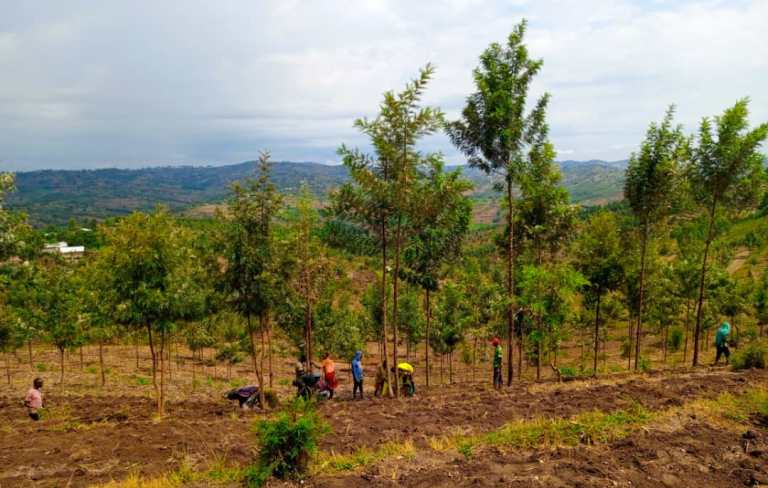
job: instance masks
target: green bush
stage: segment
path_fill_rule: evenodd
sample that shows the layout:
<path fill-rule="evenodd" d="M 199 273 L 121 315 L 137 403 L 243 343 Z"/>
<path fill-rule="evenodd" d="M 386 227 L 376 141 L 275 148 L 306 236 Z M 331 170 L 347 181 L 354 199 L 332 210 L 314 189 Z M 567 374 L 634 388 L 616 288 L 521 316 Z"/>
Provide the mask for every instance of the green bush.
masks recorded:
<path fill-rule="evenodd" d="M 683 343 L 684 337 L 683 330 L 677 327 L 674 327 L 669 331 L 667 339 L 667 346 L 669 350 L 674 352 L 679 351 Z"/>
<path fill-rule="evenodd" d="M 645 372 L 649 372 L 651 368 L 651 362 L 648 358 L 641 356 L 638 363 L 638 367 L 640 371 Z"/>
<path fill-rule="evenodd" d="M 574 378 L 578 376 L 578 372 L 577 372 L 576 368 L 572 367 L 561 366 L 560 368 L 559 366 L 559 372 L 562 378 Z"/>
<path fill-rule="evenodd" d="M 287 409 L 274 418 L 259 421 L 255 427 L 260 451 L 258 461 L 246 469 L 245 480 L 248 487 L 260 487 L 272 476 L 281 479 L 301 479 L 307 472 L 310 458 L 316 451 L 318 442 L 328 430 L 328 426 L 319 418 L 312 403 L 299 398 Z"/>
<path fill-rule="evenodd" d="M 620 352 L 621 358 L 625 359 L 629 357 L 631 350 L 631 346 L 629 341 L 625 338 L 622 342 L 620 348 Z"/>
<path fill-rule="evenodd" d="M 765 369 L 766 365 L 766 358 L 768 355 L 768 344 L 764 341 L 757 341 L 746 344 L 746 346 L 739 350 L 732 356 L 731 362 L 734 370 L 740 370 L 754 368 Z"/>

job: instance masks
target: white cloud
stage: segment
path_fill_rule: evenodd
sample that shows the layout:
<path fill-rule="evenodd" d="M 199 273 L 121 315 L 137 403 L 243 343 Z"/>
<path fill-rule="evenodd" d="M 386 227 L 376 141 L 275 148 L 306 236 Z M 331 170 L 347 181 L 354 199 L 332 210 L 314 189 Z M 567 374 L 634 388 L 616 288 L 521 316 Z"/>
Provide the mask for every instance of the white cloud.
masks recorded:
<path fill-rule="evenodd" d="M 472 86 L 471 72 L 481 51 L 492 41 L 503 42 L 513 25 L 525 16 L 530 22 L 528 41 L 533 55 L 545 59 L 544 67 L 532 90 L 537 94 L 548 91 L 553 95 L 549 118 L 552 136 L 560 155 L 573 159 L 623 159 L 638 145 L 648 123 L 661 117 L 668 103 L 678 104 L 678 118 L 691 131 L 702 116 L 716 114 L 742 96 L 752 96 L 753 122 L 768 119 L 768 52 L 764 34 L 768 3 L 764 1 L 548 1 L 484 2 L 472 0 L 438 1 L 280 2 L 226 1 L 57 2 L 52 0 L 5 5 L 0 23 L 0 158 L 10 168 L 128 166 L 175 163 L 225 163 L 251 158 L 263 147 L 271 148 L 276 159 L 332 161 L 339 143 L 365 144 L 351 126 L 355 117 L 374 114 L 383 91 L 398 88 L 429 60 L 439 68 L 424 102 L 441 105 L 449 115 L 456 116 Z M 444 151 L 453 162 L 461 161 L 444 136 L 428 140 L 429 147 Z"/>

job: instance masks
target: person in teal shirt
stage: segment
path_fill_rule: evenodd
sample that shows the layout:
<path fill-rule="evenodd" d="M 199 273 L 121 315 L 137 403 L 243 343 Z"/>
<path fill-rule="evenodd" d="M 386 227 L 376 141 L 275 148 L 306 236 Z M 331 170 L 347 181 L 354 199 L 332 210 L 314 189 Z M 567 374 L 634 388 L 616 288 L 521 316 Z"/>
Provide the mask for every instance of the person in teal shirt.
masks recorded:
<path fill-rule="evenodd" d="M 721 356 L 725 356 L 725 363 L 728 364 L 730 352 L 728 346 L 728 334 L 729 336 L 731 325 L 727 322 L 723 322 L 723 324 L 719 327 L 717 331 L 715 340 L 716 346 L 716 354 L 715 365 L 718 364 Z"/>
<path fill-rule="evenodd" d="M 494 346 L 493 367 L 493 384 L 495 389 L 501 389 L 503 385 L 502 374 L 502 356 L 503 354 L 501 345 L 498 337 L 494 337 L 492 341 L 492 345 Z"/>

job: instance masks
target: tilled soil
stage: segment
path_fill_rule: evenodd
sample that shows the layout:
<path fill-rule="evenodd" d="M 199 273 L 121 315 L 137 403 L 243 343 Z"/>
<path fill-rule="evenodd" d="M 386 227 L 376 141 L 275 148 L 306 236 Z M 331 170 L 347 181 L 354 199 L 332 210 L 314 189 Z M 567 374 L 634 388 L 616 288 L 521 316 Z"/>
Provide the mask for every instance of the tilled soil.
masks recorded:
<path fill-rule="evenodd" d="M 251 424 L 258 415 L 242 415 L 226 402 L 203 398 L 168 404 L 168 417 L 160 421 L 153 419 L 154 404 L 150 399 L 119 396 L 49 396 L 50 418 L 35 423 L 27 419 L 18 399 L 5 394 L 0 397 L 0 487 L 47 486 L 80 486 L 123 477 L 132 471 L 149 477 L 177 469 L 183 460 L 201 468 L 217 458 L 244 464 L 255 456 Z M 334 429 L 321 445 L 325 451 L 348 452 L 362 446 L 374 447 L 383 441 L 412 439 L 419 448 L 430 438 L 454 431 L 473 432 L 492 430 L 516 418 L 565 417 L 593 409 L 610 411 L 638 402 L 650 409 L 663 409 L 697 398 L 712 397 L 723 392 L 739 392 L 751 386 L 768 383 L 766 372 L 734 373 L 718 370 L 668 373 L 611 380 L 546 385 L 518 384 L 499 393 L 479 384 L 456 385 L 405 400 L 373 399 L 352 402 L 342 398 L 322 405 L 321 412 Z M 731 481 L 754 475 L 758 478 L 765 472 L 766 458 L 742 453 L 740 458 L 727 458 L 728 450 L 739 448 L 738 434 L 722 432 L 692 420 L 690 426 L 677 433 L 638 435 L 607 447 L 518 452 L 489 451 L 469 459 L 446 459 L 447 454 L 418 448 L 418 459 L 388 466 L 386 462 L 360 473 L 310 481 L 319 486 L 383 485 L 395 481 L 401 486 L 534 486 L 540 482 L 541 486 L 623 486 L 619 483 L 632 480 L 632 486 L 657 486 L 663 475 L 670 486 L 732 486 Z M 701 484 L 687 484 L 692 473 L 699 477 Z M 741 464 L 752 459 L 761 469 Z M 675 485 L 672 476 L 683 482 Z"/>

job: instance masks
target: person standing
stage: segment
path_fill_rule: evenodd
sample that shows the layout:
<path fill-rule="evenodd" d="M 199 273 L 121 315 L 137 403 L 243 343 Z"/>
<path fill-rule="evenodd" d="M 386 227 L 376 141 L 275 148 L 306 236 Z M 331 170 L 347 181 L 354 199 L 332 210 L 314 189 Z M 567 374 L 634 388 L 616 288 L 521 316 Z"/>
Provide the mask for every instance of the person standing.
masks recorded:
<path fill-rule="evenodd" d="M 502 363 L 503 353 L 502 348 L 500 344 L 500 340 L 497 336 L 492 339 L 492 345 L 494 346 L 493 367 L 493 384 L 494 388 L 498 390 L 502 388 L 503 384 L 502 371 Z"/>
<path fill-rule="evenodd" d="M 354 358 L 352 361 L 353 387 L 353 399 L 356 399 L 356 394 L 359 390 L 360 395 L 360 399 L 363 399 L 363 378 L 364 374 L 362 364 L 362 351 L 356 351 Z"/>
<path fill-rule="evenodd" d="M 43 408 L 44 404 L 41 390 L 43 386 L 43 380 L 39 377 L 34 379 L 33 383 L 33 387 L 28 390 L 23 404 L 27 407 L 29 416 L 32 420 L 37 421 L 40 419 L 40 414 L 39 410 Z"/>
<path fill-rule="evenodd" d="M 728 346 L 728 336 L 730 332 L 730 324 L 726 321 L 721 325 L 717 331 L 715 340 L 716 346 L 716 355 L 715 364 L 716 366 L 719 362 L 721 355 L 725 357 L 725 363 L 728 364 L 729 360 L 730 352 Z"/>
<path fill-rule="evenodd" d="M 335 365 L 334 361 L 330 358 L 330 353 L 326 353 L 321 364 L 322 369 L 325 382 L 329 390 L 329 399 L 333 399 L 334 392 L 338 385 L 335 375 Z"/>

